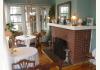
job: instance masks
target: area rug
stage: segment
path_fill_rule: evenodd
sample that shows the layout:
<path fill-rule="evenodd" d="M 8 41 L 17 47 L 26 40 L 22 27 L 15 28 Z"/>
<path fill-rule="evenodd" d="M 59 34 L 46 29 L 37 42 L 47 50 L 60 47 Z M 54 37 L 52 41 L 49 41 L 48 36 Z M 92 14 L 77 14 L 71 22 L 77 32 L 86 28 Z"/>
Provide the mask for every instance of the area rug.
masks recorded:
<path fill-rule="evenodd" d="M 44 54 L 48 54 L 47 55 L 52 61 L 56 63 L 58 58 L 60 57 L 58 57 L 54 54 L 52 49 L 48 47 L 47 47 L 44 49 L 42 50 L 46 53 Z M 67 62 L 64 62 L 63 65 L 63 67 L 66 66 L 72 65 Z"/>

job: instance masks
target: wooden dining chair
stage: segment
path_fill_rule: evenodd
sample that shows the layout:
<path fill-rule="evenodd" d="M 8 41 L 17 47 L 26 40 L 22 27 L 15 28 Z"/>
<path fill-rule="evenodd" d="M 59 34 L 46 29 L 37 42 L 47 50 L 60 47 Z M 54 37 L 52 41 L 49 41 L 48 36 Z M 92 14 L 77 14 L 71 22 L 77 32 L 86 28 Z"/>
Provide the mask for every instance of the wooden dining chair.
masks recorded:
<path fill-rule="evenodd" d="M 9 48 L 15 47 L 15 39 L 12 35 L 9 39 Z"/>
<path fill-rule="evenodd" d="M 22 47 L 26 46 L 25 43 L 25 41 L 20 40 L 16 40 L 16 46 L 18 47 Z"/>
<path fill-rule="evenodd" d="M 33 70 L 33 69 L 35 66 L 35 61 L 33 61 L 24 59 L 22 60 L 18 61 L 20 62 L 14 63 L 12 65 L 12 70 Z M 14 68 L 15 65 L 18 65 L 20 67 L 18 69 Z"/>

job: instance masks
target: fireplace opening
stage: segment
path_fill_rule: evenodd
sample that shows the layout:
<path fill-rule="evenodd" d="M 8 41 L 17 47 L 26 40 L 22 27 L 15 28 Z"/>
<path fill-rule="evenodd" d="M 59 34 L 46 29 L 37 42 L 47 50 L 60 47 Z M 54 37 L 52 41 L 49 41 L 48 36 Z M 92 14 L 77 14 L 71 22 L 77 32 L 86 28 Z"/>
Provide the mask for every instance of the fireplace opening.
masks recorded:
<path fill-rule="evenodd" d="M 58 56 L 61 60 L 65 60 L 66 59 L 68 55 L 67 50 L 68 52 L 68 46 L 66 41 L 60 38 L 56 38 L 58 37 L 54 38 L 54 54 Z"/>

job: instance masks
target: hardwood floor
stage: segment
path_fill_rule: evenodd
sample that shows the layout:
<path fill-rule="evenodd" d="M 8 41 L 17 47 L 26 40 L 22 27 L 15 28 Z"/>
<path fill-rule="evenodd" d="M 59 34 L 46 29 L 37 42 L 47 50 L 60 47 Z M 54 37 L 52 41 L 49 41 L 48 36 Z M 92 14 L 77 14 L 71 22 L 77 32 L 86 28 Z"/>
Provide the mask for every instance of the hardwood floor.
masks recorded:
<path fill-rule="evenodd" d="M 77 65 L 72 65 L 68 67 L 64 67 L 63 70 L 96 70 L 94 65 L 93 65 L 89 63 L 85 62 L 86 63 L 75 64 Z"/>
<path fill-rule="evenodd" d="M 68 67 L 63 67 L 62 70 L 96 70 L 95 67 L 97 67 L 89 63 L 85 62 L 83 63 L 78 64 L 67 66 Z M 54 62 L 46 55 L 47 54 L 43 52 L 43 51 L 42 49 L 42 54 L 39 55 L 40 60 L 39 58 L 41 64 L 47 64 L 45 63 L 49 64 L 52 64 Z M 59 67 L 57 66 L 52 66 L 50 70 L 59 70 Z"/>
<path fill-rule="evenodd" d="M 53 62 L 42 50 L 42 54 L 39 55 L 40 59 L 39 58 L 40 64 L 52 64 Z M 59 70 L 58 66 L 52 66 L 50 70 Z"/>

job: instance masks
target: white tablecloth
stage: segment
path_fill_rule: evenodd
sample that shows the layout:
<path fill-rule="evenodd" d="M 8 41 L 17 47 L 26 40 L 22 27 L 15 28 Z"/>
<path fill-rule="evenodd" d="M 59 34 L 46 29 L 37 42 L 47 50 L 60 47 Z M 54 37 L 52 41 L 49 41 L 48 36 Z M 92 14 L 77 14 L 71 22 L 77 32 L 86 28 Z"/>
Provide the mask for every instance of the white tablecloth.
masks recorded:
<path fill-rule="evenodd" d="M 33 47 L 18 47 L 20 48 L 15 48 L 13 49 L 17 51 L 12 54 L 11 55 L 12 63 L 15 63 L 23 59 L 34 60 L 35 61 L 35 65 L 38 65 L 39 63 L 39 58 L 37 49 Z"/>
<path fill-rule="evenodd" d="M 30 45 L 30 40 L 34 38 L 36 38 L 36 36 L 30 35 L 19 35 L 21 36 L 16 36 L 16 39 L 19 40 L 25 41 L 25 44 L 28 48 Z"/>

